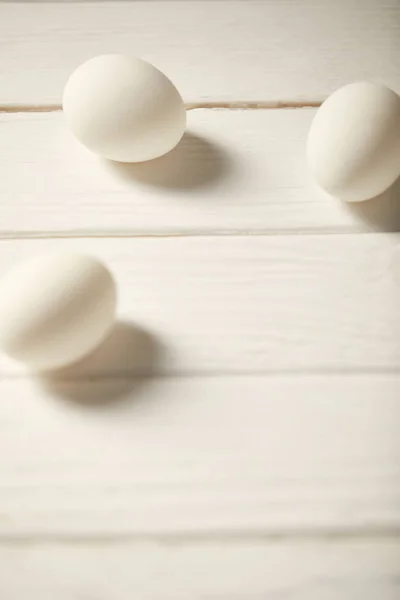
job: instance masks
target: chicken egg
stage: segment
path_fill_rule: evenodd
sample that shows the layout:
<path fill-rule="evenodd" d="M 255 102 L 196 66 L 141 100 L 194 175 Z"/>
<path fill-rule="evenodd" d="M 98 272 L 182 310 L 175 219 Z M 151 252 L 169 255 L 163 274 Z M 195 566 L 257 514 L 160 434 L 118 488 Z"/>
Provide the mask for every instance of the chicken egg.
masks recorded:
<path fill-rule="evenodd" d="M 0 281 L 0 349 L 11 357 L 38 371 L 53 369 L 75 362 L 96 348 L 108 334 L 114 322 L 116 306 L 116 288 L 113 277 L 106 267 L 96 259 L 89 256 L 78 254 L 47 254 L 33 257 L 12 268 Z"/>
<path fill-rule="evenodd" d="M 110 54 L 95 57 L 82 64 L 71 75 L 66 85 L 63 96 L 63 108 L 67 123 L 77 139 L 91 151 L 108 159 L 121 162 L 141 162 L 156 158 L 167 153 L 175 147 L 183 136 L 186 124 L 186 112 L 184 103 L 177 89 L 165 75 L 151 64 L 138 58 L 119 54 Z"/>
<path fill-rule="evenodd" d="M 343 200 L 355 202 L 369 199 L 380 194 L 393 184 L 400 174 L 400 97 L 393 91 L 385 86 L 367 82 L 357 82 L 345 86 L 336 91 L 322 104 L 312 123 L 308 138 L 307 155 L 310 172 L 319 186 L 330 194 Z"/>

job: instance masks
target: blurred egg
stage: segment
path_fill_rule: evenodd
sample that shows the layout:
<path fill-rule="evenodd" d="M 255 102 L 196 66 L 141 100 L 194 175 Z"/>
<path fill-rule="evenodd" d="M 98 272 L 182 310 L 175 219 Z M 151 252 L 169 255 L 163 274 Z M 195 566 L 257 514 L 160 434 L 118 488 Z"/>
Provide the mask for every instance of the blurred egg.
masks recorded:
<path fill-rule="evenodd" d="M 112 160 L 123 162 L 138 162 L 150 160 L 165 154 L 174 148 L 183 136 L 186 124 L 186 110 L 182 99 L 177 89 L 165 75 L 152 65 L 138 58 L 119 54 L 109 54 L 95 57 L 82 64 L 72 73 L 65 87 L 63 98 L 63 107 L 68 125 L 80 142 L 95 153 Z"/>
<path fill-rule="evenodd" d="M 54 369 L 75 362 L 97 347 L 113 326 L 116 307 L 116 287 L 112 276 L 106 267 L 93 257 L 76 254 L 37 255 L 12 269 L 0 280 L 0 348 L 11 357 L 25 363 L 32 368 L 39 370 Z"/>
<path fill-rule="evenodd" d="M 332 94 L 319 109 L 312 123 L 308 139 L 307 155 L 310 171 L 318 185 L 330 194 L 344 200 L 355 202 L 369 199 L 380 194 L 393 184 L 400 174 L 400 97 L 393 91 L 385 86 L 366 82 L 357 82 L 343 87 Z"/>

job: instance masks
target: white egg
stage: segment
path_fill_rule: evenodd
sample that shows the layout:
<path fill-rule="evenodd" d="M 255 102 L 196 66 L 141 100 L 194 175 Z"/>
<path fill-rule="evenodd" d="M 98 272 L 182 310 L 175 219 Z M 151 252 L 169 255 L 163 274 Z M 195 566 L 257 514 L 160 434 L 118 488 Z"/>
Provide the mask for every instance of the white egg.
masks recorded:
<path fill-rule="evenodd" d="M 95 153 L 112 160 L 123 162 L 139 162 L 153 159 L 165 154 L 174 148 L 183 136 L 186 124 L 186 110 L 182 99 L 177 89 L 165 75 L 152 65 L 138 58 L 119 54 L 97 56 L 84 63 L 73 72 L 66 85 L 63 97 L 63 107 L 68 125 L 80 142 Z"/>
<path fill-rule="evenodd" d="M 77 254 L 50 254 L 36 256 L 11 269 L 0 281 L 0 348 L 11 357 L 25 363 L 30 367 L 39 370 L 46 370 L 58 368 L 78 360 L 96 348 L 106 336 L 113 325 L 116 307 L 116 287 L 112 276 L 106 267 L 93 257 Z"/>
<path fill-rule="evenodd" d="M 380 194 L 393 184 L 400 174 L 400 97 L 393 91 L 385 86 L 366 82 L 357 82 L 343 87 L 332 94 L 323 104 L 316 114 L 309 133 L 307 152 L 309 168 L 318 185 L 332 195 L 344 200 L 356 202 L 366 200 Z"/>

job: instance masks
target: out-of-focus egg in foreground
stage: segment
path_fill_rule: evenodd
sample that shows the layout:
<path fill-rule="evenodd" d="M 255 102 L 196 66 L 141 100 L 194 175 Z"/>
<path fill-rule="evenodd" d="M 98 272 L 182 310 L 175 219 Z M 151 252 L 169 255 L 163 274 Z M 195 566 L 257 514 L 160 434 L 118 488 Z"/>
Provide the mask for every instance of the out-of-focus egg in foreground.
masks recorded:
<path fill-rule="evenodd" d="M 94 257 L 78 254 L 38 255 L 12 268 L 0 281 L 0 349 L 13 358 L 38 371 L 55 369 L 77 361 L 96 348 L 105 338 L 111 329 L 114 322 L 116 307 L 116 288 L 114 280 L 108 269 Z"/>

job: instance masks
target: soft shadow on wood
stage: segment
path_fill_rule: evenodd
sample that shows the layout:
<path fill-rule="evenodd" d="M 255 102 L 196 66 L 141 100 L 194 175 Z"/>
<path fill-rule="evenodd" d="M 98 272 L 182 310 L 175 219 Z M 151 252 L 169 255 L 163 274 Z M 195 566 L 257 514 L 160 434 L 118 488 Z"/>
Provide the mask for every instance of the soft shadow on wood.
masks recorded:
<path fill-rule="evenodd" d="M 39 383 L 55 397 L 88 406 L 103 406 L 132 397 L 132 393 L 150 381 L 155 371 L 161 352 L 161 346 L 151 333 L 128 322 L 117 322 L 109 337 L 92 353 L 76 364 L 67 367 L 38 377 Z"/>
<path fill-rule="evenodd" d="M 373 231 L 390 232 L 400 232 L 400 177 L 390 188 L 380 195 L 367 201 L 355 203 L 345 203 L 346 209 L 356 218 Z"/>
<path fill-rule="evenodd" d="M 178 146 L 166 155 L 154 160 L 141 163 L 120 163 L 107 160 L 106 167 L 116 176 L 122 180 L 134 184 L 140 184 L 179 191 L 189 190 L 207 186 L 225 177 L 230 170 L 231 160 L 226 150 L 202 137 L 186 132 Z"/>

